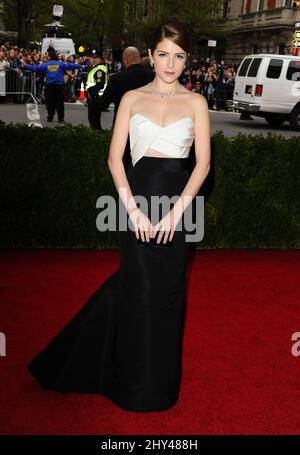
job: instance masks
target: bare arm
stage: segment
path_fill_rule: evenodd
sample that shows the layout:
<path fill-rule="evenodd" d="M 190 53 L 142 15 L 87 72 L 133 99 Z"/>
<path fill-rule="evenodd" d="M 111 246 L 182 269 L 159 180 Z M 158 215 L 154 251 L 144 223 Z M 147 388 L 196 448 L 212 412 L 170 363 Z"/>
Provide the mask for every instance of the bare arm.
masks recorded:
<path fill-rule="evenodd" d="M 113 133 L 109 151 L 108 166 L 111 173 L 116 188 L 122 201 L 123 202 L 128 214 L 138 208 L 132 194 L 127 178 L 123 162 L 123 156 L 125 149 L 128 136 L 131 106 L 132 95 L 129 90 L 123 96 L 119 105 L 115 121 Z"/>
<path fill-rule="evenodd" d="M 195 110 L 195 146 L 196 164 L 184 189 L 179 198 L 174 205 L 173 210 L 176 219 L 179 220 L 181 216 L 186 208 L 197 194 L 201 186 L 209 172 L 210 166 L 211 149 L 210 148 L 210 121 L 207 101 L 203 95 L 195 94 L 194 102 Z"/>

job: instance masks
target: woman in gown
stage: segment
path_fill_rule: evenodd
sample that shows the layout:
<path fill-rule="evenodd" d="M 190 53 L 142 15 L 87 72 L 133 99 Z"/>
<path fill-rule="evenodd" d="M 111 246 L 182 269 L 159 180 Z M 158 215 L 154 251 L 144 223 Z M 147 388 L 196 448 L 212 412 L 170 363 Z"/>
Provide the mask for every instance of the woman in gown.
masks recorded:
<path fill-rule="evenodd" d="M 189 37 L 183 25 L 175 21 L 161 25 L 155 30 L 148 53 L 156 74 L 153 82 L 137 89 L 128 91 L 122 98 L 117 114 L 109 152 L 108 165 L 119 195 L 117 209 L 126 213 L 127 229 L 120 229 L 120 219 L 117 213 L 120 248 L 120 267 L 100 286 L 71 320 L 28 365 L 29 371 L 45 389 L 60 392 L 101 394 L 108 398 L 119 407 L 128 411 L 143 412 L 167 410 L 177 402 L 180 389 L 182 340 L 185 304 L 185 282 L 190 246 L 187 240 L 184 219 L 186 209 L 198 192 L 209 171 L 210 163 L 210 128 L 207 102 L 203 96 L 185 89 L 178 81 L 189 55 Z M 129 132 L 132 164 L 126 174 L 122 160 Z M 196 164 L 190 176 L 187 170 L 187 163 L 190 147 L 195 140 Z M 160 205 L 159 212 L 152 210 L 158 197 L 164 196 L 169 203 Z M 147 204 L 139 203 L 141 196 Z"/>

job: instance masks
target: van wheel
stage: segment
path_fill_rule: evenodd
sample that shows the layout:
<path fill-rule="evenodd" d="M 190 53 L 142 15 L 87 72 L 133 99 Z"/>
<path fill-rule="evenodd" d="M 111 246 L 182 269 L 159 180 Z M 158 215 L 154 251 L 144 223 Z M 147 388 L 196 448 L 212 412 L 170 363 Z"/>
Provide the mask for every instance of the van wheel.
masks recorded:
<path fill-rule="evenodd" d="M 267 114 L 265 115 L 265 119 L 271 126 L 276 127 L 278 127 L 282 125 L 286 119 L 285 117 L 281 115 L 271 114 Z"/>
<path fill-rule="evenodd" d="M 289 121 L 291 126 L 294 130 L 300 131 L 300 107 L 299 105 L 295 107 L 290 115 Z"/>

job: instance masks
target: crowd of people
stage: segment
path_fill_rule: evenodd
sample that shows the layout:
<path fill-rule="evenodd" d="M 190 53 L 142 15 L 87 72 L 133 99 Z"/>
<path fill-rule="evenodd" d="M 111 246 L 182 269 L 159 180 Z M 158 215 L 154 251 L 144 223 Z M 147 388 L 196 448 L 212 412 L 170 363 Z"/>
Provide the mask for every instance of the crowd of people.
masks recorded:
<path fill-rule="evenodd" d="M 0 91 L 0 101 L 8 103 L 22 103 L 25 96 L 9 93 L 10 92 L 22 92 L 21 88 L 27 86 L 27 79 L 31 79 L 31 73 L 23 69 L 24 64 L 37 65 L 47 62 L 48 58 L 47 54 L 42 55 L 40 51 L 36 49 L 30 50 L 15 46 L 9 47 L 8 43 L 3 43 L 0 47 L 0 73 L 6 72 L 6 81 L 5 88 Z M 65 101 L 71 102 L 75 102 L 79 94 L 82 80 L 85 84 L 87 75 L 92 65 L 92 55 L 71 55 L 67 57 L 59 54 L 58 59 L 64 62 L 77 63 L 83 65 L 82 70 L 75 69 L 66 71 L 65 76 Z M 43 75 L 37 73 L 34 78 L 35 88 L 35 94 L 37 99 L 43 102 L 45 98 L 45 79 Z M 110 73 L 121 70 L 121 62 L 113 62 L 111 59 L 105 59 L 105 63 Z"/>
<path fill-rule="evenodd" d="M 226 100 L 234 98 L 233 97 L 235 78 L 237 70 L 237 65 L 233 64 L 226 64 L 223 59 L 219 62 L 208 57 L 204 60 L 193 58 L 192 60 L 185 70 L 182 75 L 182 82 L 185 87 L 193 91 L 201 93 L 207 99 L 208 103 L 209 109 L 213 110 L 214 108 L 217 110 L 223 109 L 227 112 Z"/>
<path fill-rule="evenodd" d="M 181 76 L 180 81 L 189 90 L 201 93 L 207 99 L 210 110 L 227 110 L 226 99 L 232 99 L 233 95 L 237 65 L 233 64 L 225 64 L 224 60 L 219 61 L 209 58 L 201 59 L 195 57 L 188 62 Z M 13 91 L 18 92 L 29 91 L 24 89 L 33 75 L 29 72 L 23 70 L 24 64 L 37 65 L 47 62 L 47 55 L 42 55 L 40 51 L 36 49 L 31 50 L 9 45 L 6 41 L 0 47 L 0 75 L 6 73 L 6 78 L 5 87 L 0 87 L 0 101 L 3 103 L 20 103 L 24 102 L 24 95 L 12 94 Z M 75 102 L 79 96 L 82 81 L 86 83 L 87 75 L 92 66 L 92 55 L 73 55 L 66 57 L 60 54 L 58 59 L 64 62 L 77 63 L 82 65 L 82 69 L 76 69 L 65 71 L 64 97 L 66 102 Z M 35 97 L 44 103 L 45 79 L 42 74 L 36 73 L 34 78 L 35 90 Z M 103 58 L 102 64 L 106 64 L 108 74 L 123 71 L 122 62 L 114 60 L 110 58 Z M 150 68 L 148 55 L 142 58 L 142 64 Z"/>

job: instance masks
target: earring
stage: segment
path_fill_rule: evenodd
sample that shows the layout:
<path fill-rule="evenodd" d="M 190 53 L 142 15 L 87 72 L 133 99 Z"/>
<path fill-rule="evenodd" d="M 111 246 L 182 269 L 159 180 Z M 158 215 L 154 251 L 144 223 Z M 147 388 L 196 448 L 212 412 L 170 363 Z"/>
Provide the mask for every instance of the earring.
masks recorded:
<path fill-rule="evenodd" d="M 152 60 L 150 64 L 151 64 L 151 67 L 154 67 L 154 62 Z"/>

